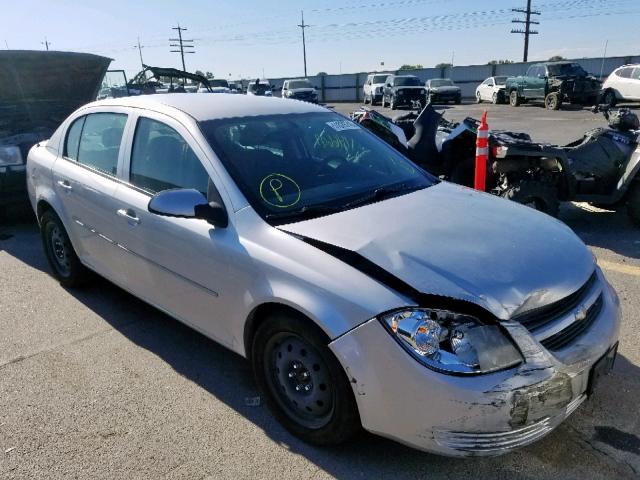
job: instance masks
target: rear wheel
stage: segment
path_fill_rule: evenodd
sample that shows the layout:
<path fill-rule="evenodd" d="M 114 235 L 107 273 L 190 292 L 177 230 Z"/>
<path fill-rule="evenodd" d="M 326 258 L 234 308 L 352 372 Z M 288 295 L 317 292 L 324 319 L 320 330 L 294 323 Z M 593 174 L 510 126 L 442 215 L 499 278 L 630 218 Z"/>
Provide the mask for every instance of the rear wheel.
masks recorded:
<path fill-rule="evenodd" d="M 545 98 L 545 107 L 549 110 L 559 110 L 561 106 L 562 102 L 562 101 L 558 93 L 549 93 Z"/>
<path fill-rule="evenodd" d="M 551 185 L 535 180 L 521 180 L 512 186 L 501 195 L 504 198 L 517 202 L 548 214 L 554 217 L 558 217 L 559 203 L 555 188 Z"/>
<path fill-rule="evenodd" d="M 629 188 L 627 199 L 627 210 L 629 215 L 631 219 L 636 225 L 640 226 L 640 179 L 636 179 Z"/>
<path fill-rule="evenodd" d="M 478 103 L 478 104 L 482 103 L 482 100 L 480 92 L 476 92 L 476 103 Z"/>
<path fill-rule="evenodd" d="M 287 313 L 275 313 L 261 324 L 255 334 L 252 346 L 251 355 L 256 383 L 265 396 L 266 403 L 280 422 L 292 433 L 307 442 L 320 445 L 336 444 L 349 440 L 360 428 L 360 422 L 352 389 L 340 364 L 327 346 L 329 340 L 316 326 L 309 321 Z"/>
<path fill-rule="evenodd" d="M 509 98 L 509 102 L 512 107 L 516 107 L 520 106 L 521 102 L 520 98 L 516 90 L 514 90 L 510 92 Z"/>
<path fill-rule="evenodd" d="M 63 286 L 72 288 L 84 285 L 90 278 L 90 271 L 84 267 L 78 258 L 65 229 L 61 221 L 57 215 L 51 211 L 47 211 L 42 216 L 40 220 L 40 226 L 41 238 L 46 256 L 54 276 Z"/>

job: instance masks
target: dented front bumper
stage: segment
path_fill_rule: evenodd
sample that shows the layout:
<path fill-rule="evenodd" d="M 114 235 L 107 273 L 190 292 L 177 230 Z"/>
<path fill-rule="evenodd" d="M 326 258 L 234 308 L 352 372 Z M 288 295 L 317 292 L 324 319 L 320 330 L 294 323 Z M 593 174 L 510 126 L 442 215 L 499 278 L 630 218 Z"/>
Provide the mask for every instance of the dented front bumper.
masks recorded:
<path fill-rule="evenodd" d="M 587 331 L 562 350 L 549 352 L 519 323 L 508 321 L 503 323 L 526 360 L 520 367 L 496 373 L 467 377 L 446 375 L 431 370 L 409 356 L 390 336 L 377 319 L 372 319 L 331 343 L 330 347 L 343 365 L 354 390 L 362 423 L 365 429 L 419 449 L 452 456 L 497 455 L 531 443 L 553 430 L 586 399 L 592 368 L 617 343 L 621 314 L 617 297 L 600 272 L 598 281 L 603 282 L 603 306 L 597 318 Z"/>

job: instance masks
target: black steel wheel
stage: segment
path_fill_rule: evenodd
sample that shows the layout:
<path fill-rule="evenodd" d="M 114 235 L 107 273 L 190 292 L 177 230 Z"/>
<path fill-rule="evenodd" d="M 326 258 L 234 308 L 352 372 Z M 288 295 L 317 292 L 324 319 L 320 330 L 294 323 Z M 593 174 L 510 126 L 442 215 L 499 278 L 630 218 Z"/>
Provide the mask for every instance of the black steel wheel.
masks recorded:
<path fill-rule="evenodd" d="M 256 383 L 265 396 L 266 403 L 279 421 L 292 433 L 307 442 L 320 445 L 341 443 L 354 435 L 361 427 L 352 388 L 340 364 L 327 346 L 329 339 L 310 321 L 291 314 L 280 313 L 272 315 L 261 324 L 253 338 L 251 356 Z"/>
<path fill-rule="evenodd" d="M 82 265 L 75 252 L 65 228 L 58 216 L 51 211 L 47 211 L 41 216 L 40 223 L 41 239 L 46 256 L 55 278 L 65 287 L 75 287 L 83 285 L 90 279 L 90 273 L 88 269 Z"/>
<path fill-rule="evenodd" d="M 615 93 L 612 89 L 608 89 L 604 94 L 602 98 L 602 103 L 612 108 L 616 106 L 617 100 Z"/>

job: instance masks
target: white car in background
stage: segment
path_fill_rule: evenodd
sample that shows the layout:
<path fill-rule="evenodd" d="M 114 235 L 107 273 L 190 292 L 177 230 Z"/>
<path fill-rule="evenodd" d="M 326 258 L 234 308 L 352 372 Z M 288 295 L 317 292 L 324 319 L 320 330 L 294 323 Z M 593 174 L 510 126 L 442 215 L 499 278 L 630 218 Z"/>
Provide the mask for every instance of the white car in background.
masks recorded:
<path fill-rule="evenodd" d="M 505 99 L 505 87 L 507 76 L 492 76 L 483 81 L 476 89 L 476 100 L 478 104 L 484 101 L 489 101 L 495 104 L 503 103 Z"/>
<path fill-rule="evenodd" d="M 604 83 L 602 88 L 601 101 L 606 104 L 612 107 L 620 101 L 640 101 L 640 64 L 635 64 L 631 65 L 626 65 L 618 68 L 611 73 Z"/>
<path fill-rule="evenodd" d="M 365 104 L 369 103 L 373 105 L 382 101 L 384 87 L 386 79 L 390 74 L 386 73 L 376 73 L 368 75 L 363 88 L 363 101 Z"/>

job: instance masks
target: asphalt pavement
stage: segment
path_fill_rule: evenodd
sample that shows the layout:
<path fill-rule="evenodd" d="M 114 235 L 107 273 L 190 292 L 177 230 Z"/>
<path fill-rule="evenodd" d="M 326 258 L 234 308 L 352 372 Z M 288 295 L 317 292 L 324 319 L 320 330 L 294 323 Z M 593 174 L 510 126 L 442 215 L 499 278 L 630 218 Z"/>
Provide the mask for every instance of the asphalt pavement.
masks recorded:
<path fill-rule="evenodd" d="M 640 417 L 637 412 L 640 395 L 640 230 L 630 223 L 623 208 L 616 213 L 584 205 L 564 204 L 560 217 L 589 245 L 621 299 L 624 314 L 618 358 L 613 372 L 602 381 L 597 392 L 553 433 L 531 446 L 498 458 L 453 459 L 429 455 L 367 433 L 339 448 L 312 448 L 288 434 L 259 402 L 248 362 L 102 279 L 82 290 L 65 290 L 51 276 L 43 254 L 36 225 L 28 221 L 0 225 L 0 479 L 108 478 L 113 479 L 159 478 L 180 479 L 223 478 L 314 478 L 361 479 L 384 478 L 602 479 L 607 478 L 640 478 Z M 468 115 L 478 117 L 487 108 L 490 127 L 529 131 L 535 140 L 564 144 L 605 121 L 585 110 L 550 112 L 536 106 L 462 105 L 445 109 L 446 117 L 456 121 Z M 357 105 L 337 104 L 336 111 L 349 112 Z"/>

